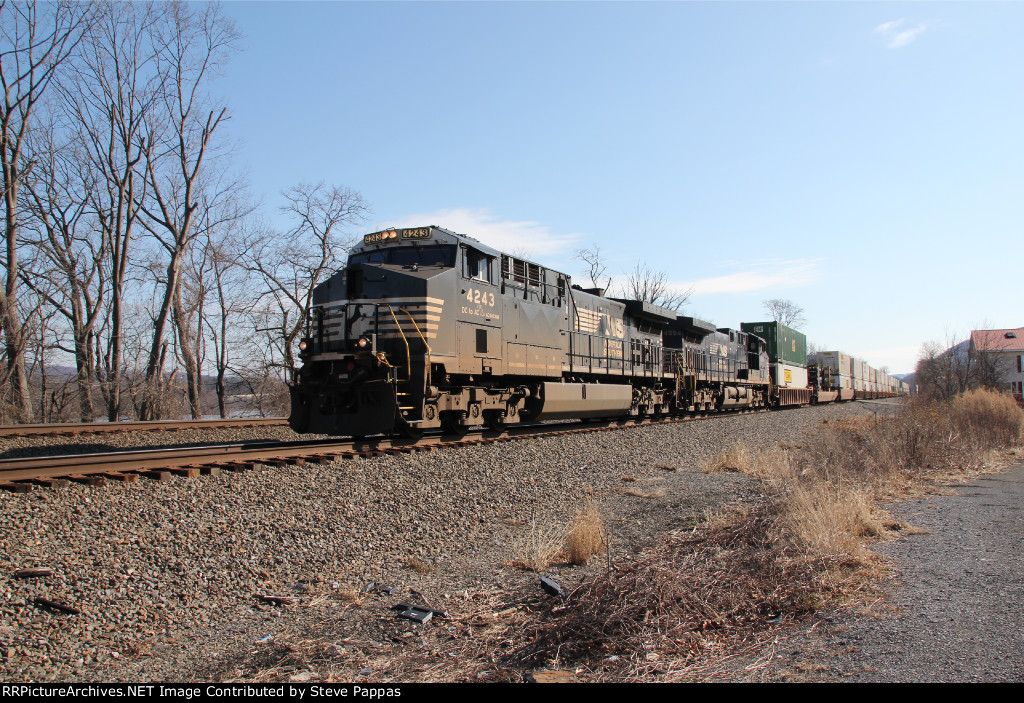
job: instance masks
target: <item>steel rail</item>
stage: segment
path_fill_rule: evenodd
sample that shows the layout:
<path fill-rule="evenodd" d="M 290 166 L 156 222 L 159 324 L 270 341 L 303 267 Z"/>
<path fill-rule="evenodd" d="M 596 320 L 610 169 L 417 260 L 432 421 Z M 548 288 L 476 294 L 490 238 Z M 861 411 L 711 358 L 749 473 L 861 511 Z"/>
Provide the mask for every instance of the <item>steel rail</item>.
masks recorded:
<path fill-rule="evenodd" d="M 282 417 L 271 418 L 248 418 L 188 420 L 136 421 L 84 423 L 56 423 L 13 425 L 0 425 L 0 436 L 55 435 L 141 431 L 172 431 L 195 428 L 202 429 L 259 426 L 281 426 L 287 424 L 287 419 Z"/>
<path fill-rule="evenodd" d="M 762 412 L 767 410 L 743 410 L 677 417 L 579 421 L 554 424 L 526 424 L 507 428 L 502 431 L 481 430 L 460 438 L 439 434 L 427 435 L 417 440 L 401 438 L 339 439 L 287 442 L 245 442 L 178 448 L 127 450 L 112 452 L 42 456 L 0 460 L 0 488 L 8 490 L 28 490 L 30 485 L 23 482 L 39 481 L 44 484 L 54 479 L 135 478 L 140 474 L 163 478 L 172 473 L 190 476 L 227 469 L 248 468 L 256 464 L 300 465 L 310 460 L 319 461 L 430 451 L 439 448 L 458 447 L 584 432 L 605 431 Z"/>

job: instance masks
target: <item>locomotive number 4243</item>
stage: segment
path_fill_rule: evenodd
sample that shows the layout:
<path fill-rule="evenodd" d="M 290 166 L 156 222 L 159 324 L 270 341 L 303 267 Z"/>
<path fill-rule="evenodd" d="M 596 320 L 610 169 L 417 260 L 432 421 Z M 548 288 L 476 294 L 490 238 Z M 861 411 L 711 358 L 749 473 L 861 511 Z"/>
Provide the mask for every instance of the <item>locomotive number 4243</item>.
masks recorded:
<path fill-rule="evenodd" d="M 484 291 L 477 289 L 469 289 L 467 292 L 467 300 L 471 303 L 493 307 L 495 304 L 495 297 L 493 292 Z"/>

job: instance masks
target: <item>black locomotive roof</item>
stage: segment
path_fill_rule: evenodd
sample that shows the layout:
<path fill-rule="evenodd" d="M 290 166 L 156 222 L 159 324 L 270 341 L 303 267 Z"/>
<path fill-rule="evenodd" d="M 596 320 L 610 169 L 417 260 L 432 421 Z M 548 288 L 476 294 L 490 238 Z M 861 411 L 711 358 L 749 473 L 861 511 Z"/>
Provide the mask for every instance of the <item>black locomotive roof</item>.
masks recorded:
<path fill-rule="evenodd" d="M 627 313 L 632 316 L 638 318 L 663 325 L 674 322 L 677 318 L 677 314 L 672 310 L 643 301 L 615 298 L 610 299 L 625 304 Z"/>
<path fill-rule="evenodd" d="M 717 331 L 715 325 L 709 322 L 692 317 L 679 316 L 669 327 L 674 330 L 680 330 L 687 334 L 694 335 L 701 338 Z"/>

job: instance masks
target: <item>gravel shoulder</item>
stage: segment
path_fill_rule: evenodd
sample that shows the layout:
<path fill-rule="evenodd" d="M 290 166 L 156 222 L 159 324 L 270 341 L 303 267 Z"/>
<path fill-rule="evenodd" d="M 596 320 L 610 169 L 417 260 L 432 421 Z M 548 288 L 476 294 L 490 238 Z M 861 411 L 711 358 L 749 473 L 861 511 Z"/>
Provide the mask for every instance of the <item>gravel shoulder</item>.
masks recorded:
<path fill-rule="evenodd" d="M 393 456 L 184 479 L 91 487 L 78 484 L 24 494 L 0 494 L 0 678 L 7 681 L 153 681 L 242 680 L 260 678 L 252 653 L 278 642 L 315 639 L 335 648 L 330 672 L 303 665 L 296 674 L 315 680 L 356 680 L 361 670 L 366 680 L 450 680 L 452 671 L 388 671 L 384 663 L 413 650 L 442 657 L 457 635 L 460 618 L 478 617 L 496 603 L 538 591 L 536 575 L 515 566 L 546 536 L 564 529 L 588 499 L 601 503 L 616 556 L 642 547 L 663 530 L 693 524 L 728 505 L 761 499 L 755 479 L 737 473 L 702 474 L 699 463 L 742 439 L 751 447 L 796 441 L 827 418 L 866 411 L 855 404 L 729 417 L 446 450 L 408 456 Z M 388 608 L 403 599 L 451 611 L 453 621 L 433 628 L 397 620 Z M 554 565 L 548 573 L 570 588 L 592 568 Z M 31 601 L 39 596 L 83 611 L 71 616 L 41 608 Z M 50 578 L 13 579 L 14 571 L 30 567 L 51 568 Z M 395 586 L 392 595 L 358 593 L 370 581 Z M 282 607 L 258 600 L 260 595 L 289 597 L 295 604 Z M 174 444 L 199 440 L 177 435 Z"/>
<path fill-rule="evenodd" d="M 885 595 L 865 611 L 846 609 L 829 613 L 779 643 L 772 665 L 757 675 L 762 680 L 790 680 L 879 682 L 1024 682 L 1024 515 L 1024 464 L 1003 473 L 979 476 L 950 495 L 939 495 L 888 507 L 895 517 L 922 531 L 876 545 L 876 550 L 891 560 L 892 568 Z"/>
<path fill-rule="evenodd" d="M 7 681 L 456 681 L 470 628 L 485 619 L 499 629 L 501 608 L 541 597 L 536 575 L 517 566 L 593 499 L 602 504 L 614 556 L 637 552 L 666 530 L 698 524 L 707 514 L 762 499 L 756 480 L 738 473 L 701 473 L 700 464 L 741 439 L 751 447 L 796 443 L 826 420 L 873 410 L 853 404 L 556 437 L 432 452 L 158 482 L 67 487 L 24 494 L 0 493 L 0 679 Z M 954 491 L 889 507 L 894 516 L 921 531 L 875 546 L 893 565 L 882 596 L 865 607 L 828 611 L 790 631 L 780 631 L 772 649 L 713 678 L 751 681 L 1024 681 L 1024 510 L 1024 464 L 1009 471 L 980 477 Z M 435 607 L 452 615 L 425 625 L 395 619 L 391 606 L 402 601 Z M 554 564 L 545 573 L 571 588 L 604 563 L 584 567 Z M 175 435 L 170 444 L 257 439 L 268 433 L 239 430 L 214 436 Z M 76 607 L 78 615 L 56 612 L 32 603 L 39 597 Z M 32 566 L 53 569 L 47 578 L 14 579 L 13 572 Z M 370 581 L 394 587 L 389 593 L 361 594 Z M 260 594 L 287 597 L 285 606 L 260 601 Z M 25 445 L 0 451 L 50 452 Z M 137 437 L 123 442 L 157 444 L 162 440 Z"/>

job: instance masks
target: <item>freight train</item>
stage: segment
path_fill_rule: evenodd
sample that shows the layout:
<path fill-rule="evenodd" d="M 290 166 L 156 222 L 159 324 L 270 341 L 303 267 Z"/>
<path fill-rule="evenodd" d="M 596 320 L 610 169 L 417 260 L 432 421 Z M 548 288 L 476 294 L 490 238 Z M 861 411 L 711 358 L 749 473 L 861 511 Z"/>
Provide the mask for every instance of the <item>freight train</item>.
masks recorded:
<path fill-rule="evenodd" d="M 744 323 L 739 330 L 725 328 L 643 301 L 606 297 L 603 290 L 574 286 L 569 275 L 493 249 L 472 238 L 435 226 L 384 230 L 365 235 L 351 250 L 346 267 L 315 288 L 299 352 L 302 365 L 292 378 L 290 426 L 296 431 L 352 436 L 395 434 L 414 437 L 433 427 L 457 436 L 478 425 L 499 430 L 509 423 L 579 418 L 636 418 L 810 403 L 832 391 L 809 384 L 807 373 L 796 373 L 789 330 L 774 323 Z M 841 376 L 815 373 L 818 386 Z"/>

